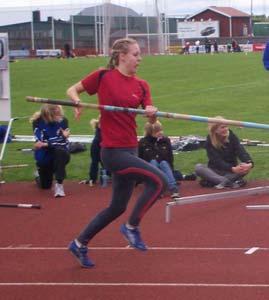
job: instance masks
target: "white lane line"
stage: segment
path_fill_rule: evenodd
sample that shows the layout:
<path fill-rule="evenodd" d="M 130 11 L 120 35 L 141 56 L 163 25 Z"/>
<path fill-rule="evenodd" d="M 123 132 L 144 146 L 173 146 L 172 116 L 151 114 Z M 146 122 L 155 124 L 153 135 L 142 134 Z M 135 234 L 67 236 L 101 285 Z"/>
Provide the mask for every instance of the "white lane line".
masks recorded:
<path fill-rule="evenodd" d="M 246 254 L 251 254 L 258 250 L 267 251 L 269 251 L 269 248 L 263 247 L 250 247 L 252 248 L 246 247 L 193 247 L 148 247 L 149 250 L 160 251 L 242 251 L 246 252 L 253 251 L 252 253 L 248 253 Z M 63 251 L 67 250 L 67 247 L 49 247 L 19 246 L 8 246 L 6 247 L 0 247 L 0 251 L 18 251 L 23 250 L 34 251 L 38 250 L 43 251 Z M 109 251 L 113 250 L 118 251 L 126 251 L 135 250 L 131 247 L 126 246 L 124 247 L 88 247 L 92 250 L 103 251 Z"/>
<path fill-rule="evenodd" d="M 201 287 L 214 288 L 219 287 L 236 288 L 240 287 L 241 288 L 269 288 L 269 283 L 260 284 L 258 283 L 200 283 L 142 283 L 136 282 L 138 283 L 132 282 L 95 282 L 97 283 L 89 282 L 32 282 L 7 282 L 5 283 L 0 283 L 0 286 L 58 286 L 96 286 L 94 287 L 118 286 L 125 287 L 123 286 L 132 287 Z"/>
<path fill-rule="evenodd" d="M 259 247 L 253 247 L 249 249 L 245 252 L 246 255 L 250 255 L 254 253 L 260 249 Z"/>

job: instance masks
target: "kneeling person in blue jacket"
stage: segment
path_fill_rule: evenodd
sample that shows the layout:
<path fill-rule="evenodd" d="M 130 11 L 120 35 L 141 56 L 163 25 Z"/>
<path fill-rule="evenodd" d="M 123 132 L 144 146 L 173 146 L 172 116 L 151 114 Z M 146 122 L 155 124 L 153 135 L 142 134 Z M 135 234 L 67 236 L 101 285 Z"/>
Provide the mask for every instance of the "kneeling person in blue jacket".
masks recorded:
<path fill-rule="evenodd" d="M 65 117 L 61 106 L 59 105 L 44 104 L 39 111 L 34 114 L 31 119 L 35 139 L 34 150 L 34 155 L 36 162 L 38 172 L 38 176 L 36 179 L 39 187 L 43 189 L 50 189 L 53 183 L 54 176 L 56 181 L 55 185 L 54 196 L 57 197 L 61 197 L 65 196 L 63 185 L 64 178 L 66 177 L 66 171 L 65 169 L 70 159 L 68 138 L 70 133 L 68 126 L 68 121 Z"/>

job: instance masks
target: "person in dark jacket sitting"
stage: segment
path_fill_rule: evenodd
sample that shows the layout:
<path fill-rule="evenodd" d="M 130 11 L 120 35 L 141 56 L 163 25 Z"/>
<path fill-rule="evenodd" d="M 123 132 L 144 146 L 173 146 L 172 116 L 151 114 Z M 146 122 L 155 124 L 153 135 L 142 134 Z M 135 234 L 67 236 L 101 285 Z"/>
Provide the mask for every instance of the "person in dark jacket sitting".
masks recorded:
<path fill-rule="evenodd" d="M 66 166 L 70 159 L 69 149 L 68 151 L 69 143 L 68 139 L 70 132 L 68 126 L 68 121 L 64 116 L 62 107 L 59 105 L 44 104 L 39 111 L 34 114 L 31 119 L 35 140 L 34 149 L 34 154 L 36 162 L 38 174 L 36 181 L 39 187 L 43 189 L 50 189 L 52 185 L 54 175 L 56 180 L 54 197 L 61 197 L 65 196 L 63 185 L 63 182 L 66 175 Z"/>
<path fill-rule="evenodd" d="M 158 168 L 163 171 L 167 178 L 168 182 L 168 188 L 171 193 L 171 197 L 175 198 L 179 197 L 179 187 L 174 176 L 173 171 L 173 154 L 172 149 L 171 142 L 169 138 L 163 135 L 162 127 L 161 122 L 157 121 L 154 123 L 147 122 L 144 127 L 145 131 L 145 137 L 141 138 L 139 142 L 138 153 L 139 157 L 149 162 Z"/>
<path fill-rule="evenodd" d="M 205 147 L 208 158 L 208 162 L 207 166 L 203 164 L 197 164 L 195 169 L 196 175 L 201 177 L 201 185 L 206 186 L 214 186 L 219 189 L 227 187 L 237 188 L 245 185 L 246 181 L 242 178 L 248 174 L 254 165 L 253 161 L 248 153 L 240 143 L 239 139 L 227 125 L 219 123 L 211 123 L 209 126 L 209 134 L 206 141 Z M 223 117 L 218 116 L 217 118 L 221 120 Z"/>

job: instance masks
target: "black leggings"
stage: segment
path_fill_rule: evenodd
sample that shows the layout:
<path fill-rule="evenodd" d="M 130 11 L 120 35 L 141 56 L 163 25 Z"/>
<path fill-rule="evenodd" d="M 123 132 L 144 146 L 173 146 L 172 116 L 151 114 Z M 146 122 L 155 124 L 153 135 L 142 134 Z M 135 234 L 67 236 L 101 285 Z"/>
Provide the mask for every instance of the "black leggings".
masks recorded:
<path fill-rule="evenodd" d="M 99 213 L 86 227 L 79 236 L 78 239 L 82 244 L 87 245 L 90 240 L 100 231 L 123 213 L 125 212 L 135 186 L 137 181 L 144 183 L 144 189 L 141 194 L 140 194 L 128 220 L 129 224 L 133 226 L 138 226 L 143 216 L 167 188 L 167 181 L 163 173 L 157 168 L 145 161 L 137 157 L 137 148 L 105 148 L 101 150 L 101 158 L 105 169 L 112 173 L 112 198 L 109 206 Z"/>
<path fill-rule="evenodd" d="M 68 163 L 70 159 L 70 155 L 68 151 L 61 149 L 54 149 L 53 152 L 53 160 L 48 163 L 45 165 L 41 165 L 37 163 L 37 166 L 39 175 L 39 179 L 38 183 L 40 188 L 44 189 L 48 189 L 51 188 L 53 181 L 53 175 L 55 175 L 55 178 L 58 183 L 62 183 L 65 177 L 66 177 L 66 173 L 65 168 Z"/>

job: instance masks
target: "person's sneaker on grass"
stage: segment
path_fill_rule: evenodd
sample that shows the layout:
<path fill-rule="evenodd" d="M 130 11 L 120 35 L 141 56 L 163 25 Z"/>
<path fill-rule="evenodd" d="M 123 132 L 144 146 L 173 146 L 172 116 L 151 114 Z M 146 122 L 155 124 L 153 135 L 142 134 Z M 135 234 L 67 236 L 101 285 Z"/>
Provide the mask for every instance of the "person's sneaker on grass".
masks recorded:
<path fill-rule="evenodd" d="M 138 228 L 131 229 L 127 228 L 126 224 L 122 224 L 120 228 L 120 232 L 123 234 L 125 238 L 128 242 L 130 246 L 137 249 L 141 251 L 146 251 L 147 249 L 147 247 L 143 241 L 140 235 L 140 232 Z"/>
<path fill-rule="evenodd" d="M 82 246 L 79 247 L 74 239 L 70 244 L 68 248 L 68 249 L 75 257 L 79 262 L 82 267 L 86 268 L 90 268 L 94 266 L 95 265 L 90 259 L 87 254 L 88 250 L 88 248 L 87 247 L 82 245 Z"/>

